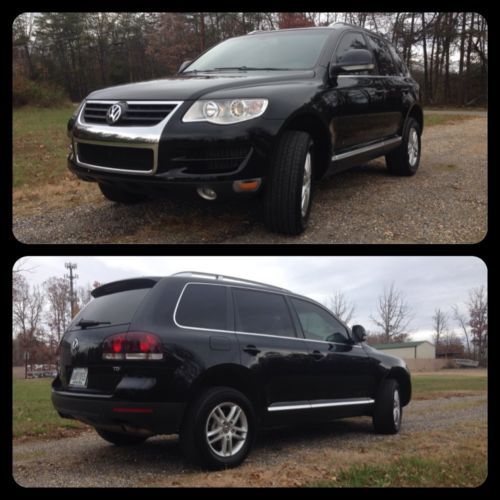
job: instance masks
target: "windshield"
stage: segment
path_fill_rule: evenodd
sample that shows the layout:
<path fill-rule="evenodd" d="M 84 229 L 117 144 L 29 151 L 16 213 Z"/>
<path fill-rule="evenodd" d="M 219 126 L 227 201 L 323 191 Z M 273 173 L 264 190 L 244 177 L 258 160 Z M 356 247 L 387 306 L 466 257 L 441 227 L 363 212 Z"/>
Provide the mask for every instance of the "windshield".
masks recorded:
<path fill-rule="evenodd" d="M 208 51 L 186 68 L 185 73 L 196 71 L 232 70 L 236 69 L 249 70 L 267 69 L 272 70 L 295 70 L 310 69 L 315 66 L 325 42 L 331 31 L 303 31 L 262 34 L 229 39 L 221 43 Z"/>

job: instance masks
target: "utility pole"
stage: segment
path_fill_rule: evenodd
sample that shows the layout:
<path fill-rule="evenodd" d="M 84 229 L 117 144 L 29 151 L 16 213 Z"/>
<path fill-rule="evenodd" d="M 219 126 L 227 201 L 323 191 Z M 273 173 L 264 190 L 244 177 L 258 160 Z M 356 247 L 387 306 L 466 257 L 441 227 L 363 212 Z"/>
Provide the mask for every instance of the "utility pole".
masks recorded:
<path fill-rule="evenodd" d="M 75 306 L 76 299 L 74 289 L 74 282 L 78 277 L 78 275 L 73 273 L 73 270 L 77 268 L 77 264 L 69 262 L 65 263 L 65 268 L 69 270 L 69 274 L 66 274 L 64 278 L 69 279 L 70 285 L 70 294 L 71 314 L 71 318 L 75 317 L 74 316 Z"/>

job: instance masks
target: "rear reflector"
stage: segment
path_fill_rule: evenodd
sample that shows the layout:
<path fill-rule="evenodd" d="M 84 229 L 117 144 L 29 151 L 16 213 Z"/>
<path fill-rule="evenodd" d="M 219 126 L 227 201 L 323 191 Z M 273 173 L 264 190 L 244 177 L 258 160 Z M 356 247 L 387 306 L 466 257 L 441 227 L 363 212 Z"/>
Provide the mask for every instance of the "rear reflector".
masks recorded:
<path fill-rule="evenodd" d="M 118 413 L 153 413 L 153 409 L 151 408 L 131 408 L 121 407 L 117 407 L 112 409 L 112 411 Z"/>
<path fill-rule="evenodd" d="M 102 357 L 106 360 L 161 360 L 164 356 L 161 341 L 156 335 L 150 333 L 140 332 L 130 332 L 113 335 L 104 340 L 103 345 Z"/>

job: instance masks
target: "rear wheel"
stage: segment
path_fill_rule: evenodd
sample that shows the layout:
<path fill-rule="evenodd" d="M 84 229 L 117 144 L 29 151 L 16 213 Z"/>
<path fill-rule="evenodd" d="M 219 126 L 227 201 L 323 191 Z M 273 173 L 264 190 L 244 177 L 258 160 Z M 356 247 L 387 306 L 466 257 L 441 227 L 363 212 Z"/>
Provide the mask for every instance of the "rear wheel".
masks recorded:
<path fill-rule="evenodd" d="M 100 437 L 109 442 L 117 446 L 129 446 L 138 445 L 144 442 L 148 438 L 144 437 L 113 432 L 102 429 L 96 428 L 96 432 L 98 433 Z"/>
<path fill-rule="evenodd" d="M 411 176 L 416 173 L 419 165 L 421 148 L 421 133 L 419 125 L 413 118 L 408 118 L 404 131 L 401 144 L 398 148 L 386 155 L 386 164 L 388 169 L 391 174 L 401 176 Z"/>
<path fill-rule="evenodd" d="M 183 452 L 188 459 L 210 469 L 218 469 L 234 467 L 242 463 L 250 451 L 254 439 L 256 421 L 252 405 L 246 396 L 236 390 L 226 387 L 214 387 L 201 394 L 194 402 L 189 409 L 180 432 L 181 447 Z"/>
<path fill-rule="evenodd" d="M 373 417 L 373 423 L 375 431 L 382 434 L 395 434 L 399 432 L 401 425 L 403 410 L 402 412 L 399 385 L 395 379 L 386 379 L 382 384 L 376 399 Z"/>
<path fill-rule="evenodd" d="M 102 193 L 108 200 L 119 203 L 126 204 L 133 204 L 138 203 L 145 200 L 147 197 L 143 195 L 124 190 L 114 185 L 106 183 L 99 183 L 99 187 Z"/>
<path fill-rule="evenodd" d="M 270 230 L 290 235 L 297 235 L 304 231 L 307 226 L 311 207 L 312 195 L 313 161 L 313 145 L 311 137 L 307 132 L 290 130 L 283 133 L 274 156 L 271 173 L 268 182 L 265 199 L 265 223 Z"/>

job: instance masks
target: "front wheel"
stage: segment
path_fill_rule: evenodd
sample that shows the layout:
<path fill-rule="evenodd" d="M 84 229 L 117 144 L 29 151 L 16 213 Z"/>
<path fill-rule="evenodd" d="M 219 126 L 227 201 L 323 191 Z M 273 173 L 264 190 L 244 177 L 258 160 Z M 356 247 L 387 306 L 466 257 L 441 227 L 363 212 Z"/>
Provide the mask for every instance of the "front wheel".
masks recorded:
<path fill-rule="evenodd" d="M 265 222 L 268 228 L 273 231 L 290 235 L 297 235 L 304 231 L 307 225 L 311 207 L 312 195 L 313 163 L 313 144 L 310 136 L 307 132 L 290 130 L 283 133 L 275 153 L 268 182 L 265 199 Z"/>
<path fill-rule="evenodd" d="M 373 417 L 373 424 L 376 432 L 382 434 L 395 434 L 399 432 L 401 425 L 403 411 L 402 410 L 399 387 L 397 381 L 393 379 L 387 379 L 382 384 L 377 395 Z"/>
<path fill-rule="evenodd" d="M 413 118 L 409 118 L 406 124 L 400 146 L 386 155 L 386 164 L 388 169 L 391 174 L 399 176 L 412 176 L 416 173 L 419 166 L 421 151 L 421 133 L 419 125 Z"/>
<path fill-rule="evenodd" d="M 234 467 L 240 464 L 248 454 L 254 441 L 256 421 L 252 405 L 246 396 L 238 391 L 228 387 L 214 387 L 201 394 L 191 406 L 188 411 L 180 433 L 181 448 L 187 458 L 210 469 L 218 469 Z"/>

